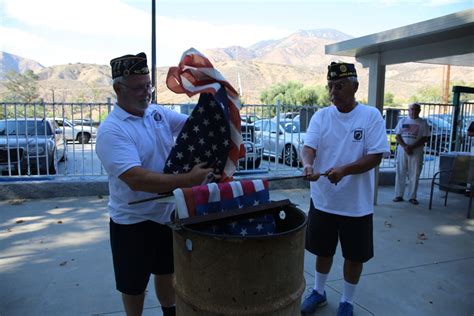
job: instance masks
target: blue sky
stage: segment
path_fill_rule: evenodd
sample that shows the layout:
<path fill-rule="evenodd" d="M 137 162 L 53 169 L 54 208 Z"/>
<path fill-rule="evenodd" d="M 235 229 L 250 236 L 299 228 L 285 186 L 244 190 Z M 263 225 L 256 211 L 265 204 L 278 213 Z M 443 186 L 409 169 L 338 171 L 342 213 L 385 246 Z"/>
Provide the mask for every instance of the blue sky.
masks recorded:
<path fill-rule="evenodd" d="M 169 66 L 177 64 L 183 51 L 192 46 L 199 50 L 234 45 L 249 46 L 261 40 L 278 39 L 300 30 L 324 28 L 333 28 L 356 37 L 423 21 L 474 7 L 474 0 L 358 0 L 354 1 L 344 0 L 323 1 L 313 0 L 298 1 L 268 0 L 242 0 L 238 1 L 216 0 L 207 1 L 173 0 L 156 0 L 157 26 L 157 66 Z M 151 0 L 0 0 L 0 50 L 36 60 L 46 66 L 75 62 L 107 64 L 111 58 L 125 54 L 143 51 L 151 53 Z"/>

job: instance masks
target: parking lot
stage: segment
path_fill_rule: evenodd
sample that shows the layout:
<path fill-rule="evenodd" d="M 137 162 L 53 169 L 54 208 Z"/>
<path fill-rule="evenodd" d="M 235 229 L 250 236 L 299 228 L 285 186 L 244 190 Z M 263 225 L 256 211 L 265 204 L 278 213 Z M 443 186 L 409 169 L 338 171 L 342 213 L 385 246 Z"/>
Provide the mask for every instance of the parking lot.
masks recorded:
<path fill-rule="evenodd" d="M 63 162 L 60 162 L 59 166 L 58 175 L 71 176 L 84 176 L 105 175 L 106 173 L 101 164 L 95 152 L 95 142 L 91 142 L 87 144 L 81 144 L 77 142 L 68 142 L 67 149 L 67 160 Z"/>
<path fill-rule="evenodd" d="M 292 171 L 299 168 L 299 152 L 303 144 L 305 131 L 312 113 L 318 109 L 314 107 L 261 105 L 246 105 L 241 111 L 244 144 L 248 152 L 246 159 L 240 164 L 238 172 L 244 174 L 263 174 L 273 171 Z M 66 142 L 67 152 L 67 159 L 63 161 L 57 161 L 56 172 L 46 173 L 46 165 L 50 165 L 51 159 L 42 163 L 42 172 L 36 170 L 37 161 L 33 158 L 30 162 L 30 168 L 23 167 L 21 175 L 36 177 L 52 176 L 65 178 L 70 177 L 105 177 L 106 173 L 95 154 L 94 133 L 100 122 L 105 116 L 113 107 L 111 103 L 97 104 L 83 104 L 59 105 L 45 103 L 45 112 L 48 117 L 55 122 L 56 132 L 52 131 L 51 136 Z M 452 117 L 453 107 L 448 104 L 423 104 L 423 117 L 432 118 L 432 135 L 437 136 L 431 138 L 425 149 L 426 154 L 421 179 L 429 179 L 439 168 L 439 155 L 446 151 L 454 150 L 450 148 L 452 127 L 449 121 Z M 384 159 L 380 168 L 393 170 L 395 166 L 395 152 L 396 145 L 393 134 L 394 127 L 398 118 L 406 115 L 405 110 L 395 109 L 386 109 L 383 114 L 387 125 L 387 139 L 390 143 L 392 152 L 391 157 Z M 0 146 L 1 158 L 2 180 L 8 181 L 9 177 L 17 178 L 19 172 L 15 170 L 9 170 L 7 162 L 16 155 L 21 154 L 15 143 L 15 132 L 10 137 L 11 146 Z M 21 113 L 20 109 L 36 109 L 34 105 L 4 104 L 4 112 Z M 462 108 L 462 118 L 471 117 L 472 103 L 465 103 Z M 457 150 L 469 152 L 471 139 L 465 137 Z M 40 118 L 44 113 L 36 112 L 34 116 Z M 18 116 L 16 121 L 20 122 L 27 119 Z M 179 110 L 175 105 L 163 105 L 174 109 Z M 6 157 L 7 148 L 10 148 L 10 158 Z M 62 153 L 62 147 L 56 147 L 58 152 Z M 460 129 L 463 132 L 465 121 Z M 444 125 L 437 124 L 446 120 Z M 0 121 L 15 120 L 9 118 Z M 262 116 L 266 113 L 272 117 Z M 89 117 L 97 117 L 94 121 Z M 438 140 L 444 140 L 439 144 Z M 279 159 L 274 158 L 278 155 Z"/>
<path fill-rule="evenodd" d="M 58 170 L 54 177 L 106 177 L 106 172 L 99 160 L 95 152 L 95 142 L 94 140 L 86 144 L 82 144 L 78 142 L 67 142 L 67 160 L 58 162 Z M 284 163 L 281 159 L 277 160 L 272 156 L 263 155 L 257 169 L 253 163 L 242 163 L 238 169 L 237 174 L 248 175 L 264 175 L 272 171 L 291 172 L 297 170 L 301 170 L 301 166 L 296 165 L 290 166 Z M 426 154 L 424 160 L 424 165 L 421 177 L 423 179 L 428 179 L 432 177 L 435 172 L 439 170 L 439 162 L 440 156 L 430 154 Z M 395 167 L 395 157 L 394 156 L 383 159 L 380 169 L 385 170 L 393 170 Z M 33 172 L 30 176 L 35 177 L 53 176 L 54 175 L 40 174 Z M 8 176 L 8 172 L 3 171 L 3 176 Z"/>

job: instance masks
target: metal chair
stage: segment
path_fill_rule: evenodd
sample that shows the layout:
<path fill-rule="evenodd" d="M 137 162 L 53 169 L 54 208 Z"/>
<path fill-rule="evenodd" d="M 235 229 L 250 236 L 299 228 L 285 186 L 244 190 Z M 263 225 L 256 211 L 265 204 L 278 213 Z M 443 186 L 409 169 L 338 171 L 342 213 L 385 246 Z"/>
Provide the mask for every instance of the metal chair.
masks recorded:
<path fill-rule="evenodd" d="M 469 155 L 459 155 L 455 157 L 451 170 L 441 170 L 435 173 L 432 179 L 430 197 L 429 206 L 429 210 L 431 210 L 434 185 L 441 187 L 446 190 L 444 205 L 446 207 L 449 191 L 455 190 L 464 192 L 470 190 L 467 218 L 471 218 L 471 213 L 472 201 L 474 194 L 474 157 Z M 446 172 L 448 181 L 446 182 L 441 182 L 441 174 L 445 174 Z"/>

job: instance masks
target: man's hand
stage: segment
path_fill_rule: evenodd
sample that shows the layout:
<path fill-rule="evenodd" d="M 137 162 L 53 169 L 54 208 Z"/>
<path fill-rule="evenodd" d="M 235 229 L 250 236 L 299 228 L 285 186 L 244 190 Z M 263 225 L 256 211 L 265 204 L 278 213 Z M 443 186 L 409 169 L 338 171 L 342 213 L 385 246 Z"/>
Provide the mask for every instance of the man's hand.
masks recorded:
<path fill-rule="evenodd" d="M 326 172 L 328 180 L 332 183 L 337 184 L 345 175 L 344 169 L 341 167 L 335 167 L 327 170 Z"/>
<path fill-rule="evenodd" d="M 411 146 L 410 145 L 406 145 L 404 148 L 404 149 L 407 154 L 407 155 L 411 155 L 413 154 L 413 150 Z"/>
<path fill-rule="evenodd" d="M 199 185 L 204 184 L 216 179 L 217 180 L 221 178 L 221 176 L 213 173 L 213 168 L 204 168 L 204 166 L 208 164 L 205 161 L 204 163 L 200 163 L 195 165 L 189 173 L 190 178 L 193 185 Z"/>
<path fill-rule="evenodd" d="M 303 171 L 303 175 L 306 177 L 303 179 L 310 181 L 317 181 L 320 177 L 320 173 L 318 172 L 314 173 L 313 168 L 311 165 L 305 165 Z"/>

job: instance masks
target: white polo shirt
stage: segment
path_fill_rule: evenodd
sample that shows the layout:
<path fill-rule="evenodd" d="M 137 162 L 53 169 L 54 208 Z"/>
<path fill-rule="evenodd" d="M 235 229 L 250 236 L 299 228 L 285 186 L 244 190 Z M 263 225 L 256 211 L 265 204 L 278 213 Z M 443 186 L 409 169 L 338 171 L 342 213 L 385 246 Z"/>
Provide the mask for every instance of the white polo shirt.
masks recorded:
<path fill-rule="evenodd" d="M 340 113 L 334 105 L 322 109 L 316 112 L 311 119 L 308 127 L 304 144 L 316 150 L 316 155 L 313 165 L 313 170 L 323 173 L 331 167 L 337 167 L 351 163 L 369 154 L 377 154 L 381 153 L 388 157 L 390 151 L 385 128 L 385 123 L 380 113 L 376 108 L 359 103 L 350 113 Z M 346 176 L 336 185 L 332 183 L 325 177 L 321 177 L 318 181 L 310 183 L 311 189 L 311 196 L 315 208 L 330 213 L 347 216 L 358 217 L 373 213 L 374 187 L 374 168 L 367 172 L 360 174 Z"/>
<path fill-rule="evenodd" d="M 162 173 L 167 158 L 174 144 L 174 136 L 177 136 L 186 122 L 187 116 L 157 105 L 151 104 L 147 109 L 143 117 L 138 117 L 130 114 L 116 104 L 105 120 L 98 129 L 96 144 L 96 152 L 108 174 L 110 196 L 108 206 L 109 214 L 113 221 L 119 224 L 131 224 L 149 220 L 161 223 L 169 222 L 170 214 L 174 208 L 174 203 L 153 201 L 128 206 L 128 202 L 154 197 L 155 193 L 132 191 L 126 183 L 119 179 L 119 176 L 131 168 L 138 166 L 155 172 Z"/>

